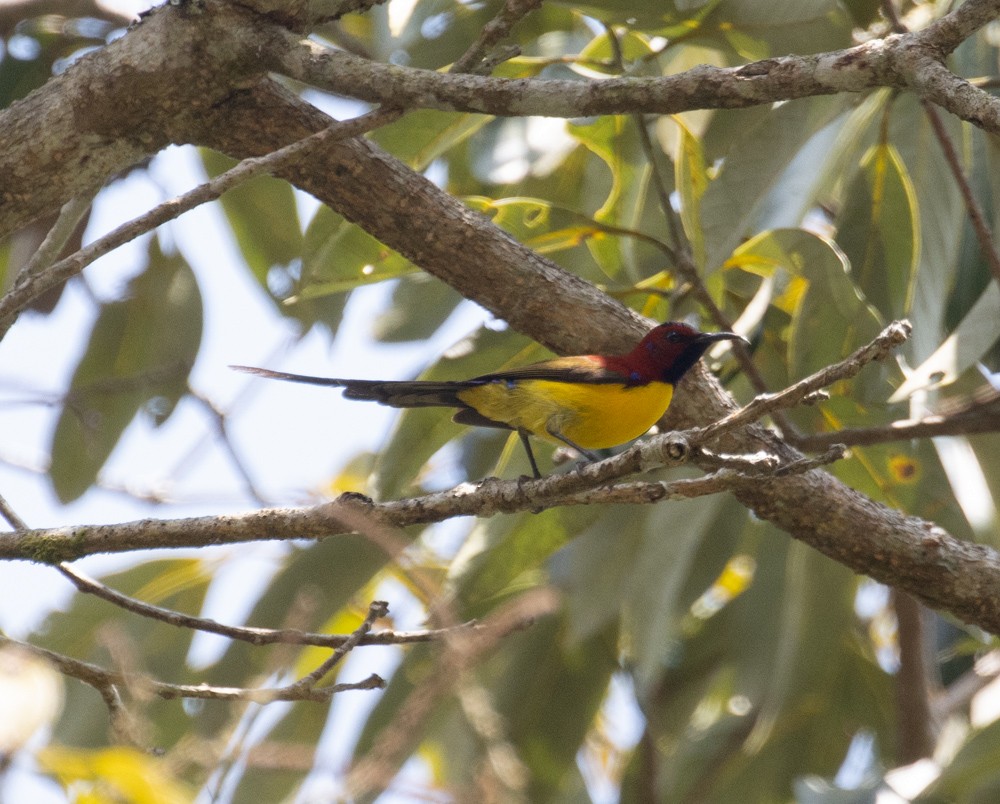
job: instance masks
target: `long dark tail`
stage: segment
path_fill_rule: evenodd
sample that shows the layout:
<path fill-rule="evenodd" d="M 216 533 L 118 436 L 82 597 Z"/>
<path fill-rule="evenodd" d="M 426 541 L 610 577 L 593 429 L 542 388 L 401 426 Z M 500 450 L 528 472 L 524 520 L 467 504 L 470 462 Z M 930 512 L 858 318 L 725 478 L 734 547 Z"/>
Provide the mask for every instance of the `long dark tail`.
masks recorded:
<path fill-rule="evenodd" d="M 396 381 L 361 380 L 319 377 L 281 372 L 255 367 L 232 365 L 231 369 L 266 378 L 331 387 L 342 387 L 345 398 L 375 401 L 381 404 L 398 408 L 437 406 L 465 408 L 465 404 L 458 399 L 457 393 L 471 385 L 466 382 Z"/>

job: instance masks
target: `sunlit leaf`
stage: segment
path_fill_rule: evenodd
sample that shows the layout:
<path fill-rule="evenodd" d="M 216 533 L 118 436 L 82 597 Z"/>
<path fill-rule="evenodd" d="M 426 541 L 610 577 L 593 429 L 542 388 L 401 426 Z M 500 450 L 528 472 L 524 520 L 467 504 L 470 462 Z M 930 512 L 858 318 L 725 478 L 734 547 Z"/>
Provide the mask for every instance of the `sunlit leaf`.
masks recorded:
<path fill-rule="evenodd" d="M 805 284 L 788 283 L 787 309 L 793 319 L 793 329 L 789 345 L 791 374 L 795 377 L 801 377 L 839 360 L 874 337 L 880 330 L 880 322 L 852 280 L 846 258 L 832 242 L 800 229 L 780 229 L 760 234 L 739 247 L 725 265 L 771 277 L 778 269 Z"/>
<path fill-rule="evenodd" d="M 79 800 L 104 801 L 128 801 L 137 804 L 185 804 L 193 799 L 195 792 L 174 778 L 167 761 L 134 748 L 122 746 L 95 751 L 51 746 L 40 752 L 39 761 L 43 769 L 57 778 L 67 789 L 76 791 Z"/>
<path fill-rule="evenodd" d="M 701 221 L 701 201 L 709 184 L 703 148 L 700 142 L 683 123 L 680 119 L 676 119 L 680 134 L 678 142 L 678 151 L 674 159 L 675 169 L 675 183 L 680 196 L 680 216 L 687 237 L 691 244 L 696 267 L 704 272 L 706 253 L 704 232 Z"/>
<path fill-rule="evenodd" d="M 585 124 L 568 123 L 568 131 L 603 161 L 611 172 L 611 189 L 601 207 L 594 212 L 594 220 L 616 227 L 636 228 L 646 196 L 646 184 L 649 178 L 650 167 L 640 147 L 633 118 L 621 116 L 606 116 Z M 595 259 L 609 277 L 618 277 L 625 265 L 630 250 L 613 240 L 593 239 L 586 242 Z"/>
<path fill-rule="evenodd" d="M 915 196 L 919 201 L 919 262 L 912 302 L 907 315 L 913 326 L 912 336 L 902 351 L 913 365 L 923 362 L 938 348 L 944 335 L 945 302 L 953 285 L 960 252 L 965 214 L 957 184 L 924 110 L 918 99 L 904 93 L 895 97 L 888 109 L 889 141 L 896 150 L 914 187 Z M 940 115 L 942 126 L 953 144 L 963 140 L 961 122 L 949 115 Z"/>
<path fill-rule="evenodd" d="M 579 61 L 571 65 L 574 71 L 588 77 L 603 77 L 619 75 L 628 64 L 648 57 L 652 51 L 648 38 L 633 31 L 626 31 L 617 38 L 617 47 L 613 44 L 607 32 L 596 36 L 579 54 Z"/>

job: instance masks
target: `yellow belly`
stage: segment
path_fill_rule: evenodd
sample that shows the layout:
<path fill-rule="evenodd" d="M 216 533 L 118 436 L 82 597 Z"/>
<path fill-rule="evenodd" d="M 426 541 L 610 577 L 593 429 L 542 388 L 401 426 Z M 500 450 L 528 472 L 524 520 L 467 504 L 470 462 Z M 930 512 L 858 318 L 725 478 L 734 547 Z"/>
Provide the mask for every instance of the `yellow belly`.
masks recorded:
<path fill-rule="evenodd" d="M 665 413 L 672 399 L 673 386 L 666 383 L 651 383 L 641 386 L 628 386 L 621 384 L 579 384 L 540 380 L 523 380 L 515 383 L 495 382 L 461 391 L 457 397 L 487 418 L 556 443 L 562 443 L 550 434 L 555 431 L 584 449 L 599 449 L 619 445 L 641 436 Z"/>

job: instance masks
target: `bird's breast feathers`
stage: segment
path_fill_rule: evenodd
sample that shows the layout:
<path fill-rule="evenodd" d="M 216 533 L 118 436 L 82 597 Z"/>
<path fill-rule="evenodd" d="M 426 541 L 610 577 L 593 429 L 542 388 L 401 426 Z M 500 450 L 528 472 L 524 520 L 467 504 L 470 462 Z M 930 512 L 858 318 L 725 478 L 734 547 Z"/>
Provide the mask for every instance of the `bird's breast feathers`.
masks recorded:
<path fill-rule="evenodd" d="M 458 392 L 459 399 L 487 418 L 510 427 L 559 443 L 551 434 L 553 430 L 584 449 L 601 449 L 619 445 L 641 436 L 664 414 L 672 398 L 673 386 L 666 383 L 652 382 L 637 386 L 614 382 L 584 383 L 542 379 L 508 378 L 500 377 Z"/>

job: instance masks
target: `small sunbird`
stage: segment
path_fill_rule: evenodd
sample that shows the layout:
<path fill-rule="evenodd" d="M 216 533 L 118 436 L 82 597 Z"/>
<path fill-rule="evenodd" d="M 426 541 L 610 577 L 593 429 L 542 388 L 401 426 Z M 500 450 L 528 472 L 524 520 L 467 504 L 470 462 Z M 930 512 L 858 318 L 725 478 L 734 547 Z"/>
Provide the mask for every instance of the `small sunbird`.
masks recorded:
<path fill-rule="evenodd" d="M 536 479 L 541 477 L 528 436 L 533 436 L 571 447 L 591 461 L 599 459 L 590 450 L 613 447 L 640 437 L 662 417 L 671 403 L 675 385 L 715 341 L 747 339 L 732 332 L 703 333 L 684 323 L 668 322 L 654 327 L 631 352 L 621 355 L 586 355 L 562 357 L 460 381 L 390 381 L 326 378 L 280 372 L 262 368 L 235 365 L 230 368 L 266 378 L 342 388 L 345 398 L 374 401 L 396 408 L 437 406 L 457 408 L 452 420 L 463 424 L 512 430 L 519 434 Z"/>

